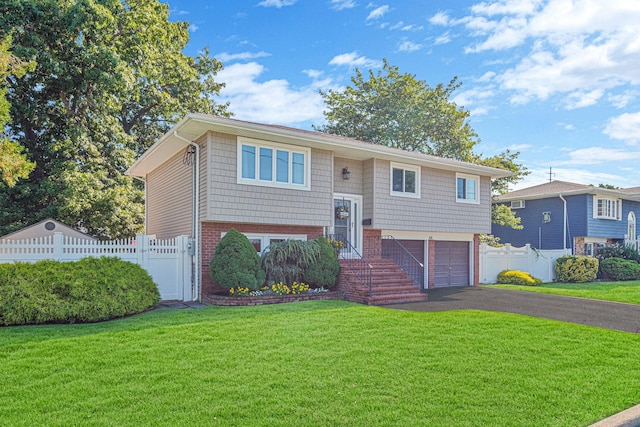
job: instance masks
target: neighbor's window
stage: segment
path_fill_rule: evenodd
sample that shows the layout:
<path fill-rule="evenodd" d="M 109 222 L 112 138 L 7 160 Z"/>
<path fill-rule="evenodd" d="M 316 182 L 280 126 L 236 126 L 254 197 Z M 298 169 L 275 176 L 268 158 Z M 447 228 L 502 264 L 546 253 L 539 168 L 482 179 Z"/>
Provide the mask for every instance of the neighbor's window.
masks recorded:
<path fill-rule="evenodd" d="M 479 177 L 477 176 L 461 174 L 456 174 L 456 199 L 458 202 L 473 203 L 479 203 Z"/>
<path fill-rule="evenodd" d="M 420 196 L 420 168 L 415 166 L 406 165 L 391 163 L 391 194 L 396 195 L 419 198 Z"/>
<path fill-rule="evenodd" d="M 622 199 L 617 199 L 605 198 L 594 196 L 594 218 L 602 219 L 621 220 L 622 216 Z"/>
<path fill-rule="evenodd" d="M 310 190 L 309 178 L 310 158 L 310 150 L 302 147 L 291 147 L 273 143 L 243 138 L 238 138 L 238 183 Z"/>

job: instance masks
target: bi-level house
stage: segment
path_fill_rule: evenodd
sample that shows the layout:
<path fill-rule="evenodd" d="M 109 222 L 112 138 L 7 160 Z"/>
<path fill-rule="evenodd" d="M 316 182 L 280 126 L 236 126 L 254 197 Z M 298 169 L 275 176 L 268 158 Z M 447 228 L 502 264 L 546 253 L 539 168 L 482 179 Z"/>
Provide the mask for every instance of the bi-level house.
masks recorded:
<path fill-rule="evenodd" d="M 528 243 L 539 249 L 566 249 L 575 254 L 593 255 L 598 246 L 614 243 L 626 243 L 637 245 L 638 231 L 637 217 L 640 213 L 640 187 L 621 189 L 610 189 L 562 181 L 553 181 L 546 183 L 510 192 L 496 198 L 495 203 L 508 204 L 521 219 L 522 229 L 516 230 L 496 225 L 493 226 L 492 234 L 500 238 L 501 243 L 509 243 L 515 246 L 523 246 Z"/>
<path fill-rule="evenodd" d="M 197 263 L 198 295 L 216 292 L 218 288 L 210 281 L 208 268 L 216 246 L 224 234 L 232 228 L 244 233 L 260 253 L 272 242 L 287 239 L 310 239 L 327 234 L 345 243 L 341 256 L 343 264 L 339 288 L 345 298 L 368 303 L 412 300 L 410 296 L 394 297 L 392 287 L 410 283 L 419 300 L 421 289 L 443 286 L 471 286 L 478 283 L 478 236 L 491 230 L 491 179 L 510 175 L 506 171 L 453 160 L 415 153 L 322 133 L 200 114 L 189 114 L 145 152 L 127 172 L 144 180 L 146 188 L 146 233 L 162 238 L 184 235 L 194 236 Z"/>

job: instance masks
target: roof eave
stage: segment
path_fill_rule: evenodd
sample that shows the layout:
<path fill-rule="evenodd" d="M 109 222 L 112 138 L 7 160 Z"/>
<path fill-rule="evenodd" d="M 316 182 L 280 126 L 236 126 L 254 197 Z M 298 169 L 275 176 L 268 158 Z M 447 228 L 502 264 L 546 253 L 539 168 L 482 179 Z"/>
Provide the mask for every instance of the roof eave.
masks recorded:
<path fill-rule="evenodd" d="M 291 139 L 291 141 L 306 142 L 309 147 L 324 149 L 330 148 L 336 151 L 365 153 L 369 157 L 381 158 L 407 163 L 413 163 L 439 169 L 453 170 L 459 172 L 487 176 L 493 179 L 513 176 L 511 172 L 504 170 L 464 162 L 456 160 L 437 157 L 414 152 L 409 152 L 398 149 L 325 134 L 271 126 L 258 123 L 239 121 L 191 112 L 155 143 L 126 171 L 127 175 L 143 177 L 186 146 L 181 139 L 175 137 L 176 132 L 181 135 L 191 124 L 195 128 L 196 123 L 205 124 L 205 129 L 194 140 L 201 137 L 210 131 L 233 133 L 256 138 L 264 138 L 268 136 L 275 140 Z M 175 141 L 180 141 L 176 146 Z"/>

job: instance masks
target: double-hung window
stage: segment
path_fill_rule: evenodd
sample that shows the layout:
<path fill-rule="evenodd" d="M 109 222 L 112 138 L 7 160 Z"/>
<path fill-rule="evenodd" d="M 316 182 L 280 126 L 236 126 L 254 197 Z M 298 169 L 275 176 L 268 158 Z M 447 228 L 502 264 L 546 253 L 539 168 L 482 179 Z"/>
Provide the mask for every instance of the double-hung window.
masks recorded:
<path fill-rule="evenodd" d="M 310 149 L 290 146 L 244 138 L 238 138 L 238 150 L 237 157 L 238 172 L 237 183 L 310 190 L 310 185 Z"/>
<path fill-rule="evenodd" d="M 479 203 L 479 185 L 480 181 L 478 176 L 463 174 L 456 174 L 456 201 L 464 203 Z"/>
<path fill-rule="evenodd" d="M 391 195 L 418 198 L 420 197 L 420 167 L 395 163 L 391 163 L 390 172 L 391 190 L 390 188 Z"/>
<path fill-rule="evenodd" d="M 617 199 L 594 196 L 594 218 L 600 219 L 621 220 L 622 218 L 622 199 Z"/>

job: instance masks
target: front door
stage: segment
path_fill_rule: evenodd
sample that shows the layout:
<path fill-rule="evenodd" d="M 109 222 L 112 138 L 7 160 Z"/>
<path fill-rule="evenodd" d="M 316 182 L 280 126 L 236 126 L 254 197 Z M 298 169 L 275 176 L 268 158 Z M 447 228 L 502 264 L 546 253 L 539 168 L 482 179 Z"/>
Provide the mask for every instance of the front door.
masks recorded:
<path fill-rule="evenodd" d="M 345 257 L 358 256 L 362 256 L 362 223 L 361 219 L 362 211 L 362 197 L 353 195 L 340 195 L 336 194 L 334 197 L 334 232 L 336 239 L 344 242 L 344 246 L 341 252 L 341 256 Z"/>

